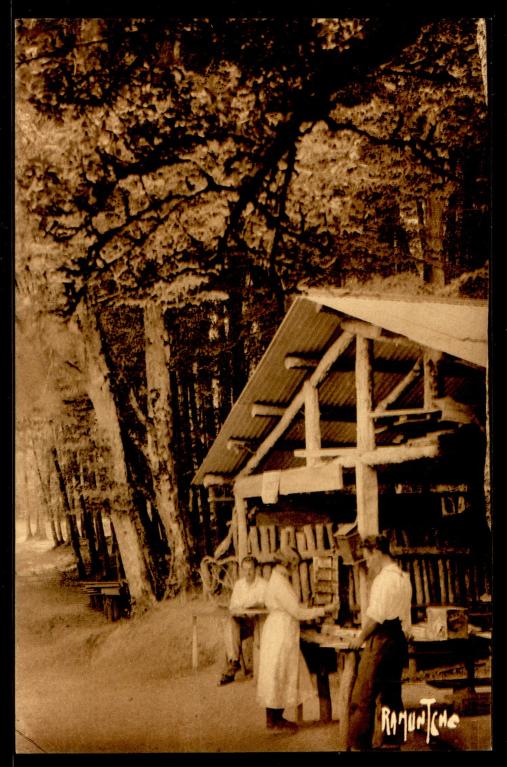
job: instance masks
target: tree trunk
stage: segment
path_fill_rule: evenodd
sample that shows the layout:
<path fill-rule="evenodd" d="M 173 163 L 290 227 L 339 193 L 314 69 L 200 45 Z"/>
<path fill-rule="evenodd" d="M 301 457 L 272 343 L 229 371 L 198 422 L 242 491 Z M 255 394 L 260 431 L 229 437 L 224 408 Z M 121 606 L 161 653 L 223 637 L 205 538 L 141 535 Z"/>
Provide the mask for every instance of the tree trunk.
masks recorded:
<path fill-rule="evenodd" d="M 78 496 L 82 514 L 82 520 L 84 535 L 87 541 L 89 553 L 91 575 L 97 575 L 100 571 L 100 561 L 98 556 L 93 518 L 92 514 L 86 503 L 84 496 L 85 484 L 82 460 L 79 460 L 79 477 Z"/>
<path fill-rule="evenodd" d="M 75 516 L 71 508 L 67 492 L 64 476 L 58 458 L 56 447 L 52 447 L 52 455 L 54 464 L 59 483 L 63 505 L 66 513 L 66 517 L 68 525 L 69 536 L 75 556 L 77 569 L 79 578 L 84 580 L 86 573 L 80 550 L 79 534 Z"/>
<path fill-rule="evenodd" d="M 52 535 L 55 547 L 59 545 L 54 519 L 51 499 L 50 484 L 50 475 L 47 469 L 44 476 L 42 466 L 49 468 L 46 461 L 42 462 L 39 457 L 33 438 L 32 439 L 32 449 L 34 457 L 34 461 L 39 480 L 42 495 L 46 512 L 45 516 L 50 522 Z M 47 536 L 45 527 L 45 523 L 40 533 L 40 537 L 46 540 Z M 38 517 L 38 533 L 40 525 L 39 516 Z M 45 453 L 43 446 L 43 457 Z"/>
<path fill-rule="evenodd" d="M 430 192 L 426 199 L 424 221 L 425 236 L 423 242 L 423 250 L 425 263 L 424 268 L 424 282 L 441 287 L 445 284 L 446 275 L 445 271 L 444 236 L 445 232 L 444 221 L 446 210 L 446 203 L 448 198 L 444 190 L 437 189 Z"/>
<path fill-rule="evenodd" d="M 164 526 L 172 555 L 172 580 L 175 591 L 185 588 L 190 582 L 189 548 L 185 528 L 178 508 L 177 485 L 175 477 L 172 451 L 173 437 L 170 383 L 168 366 L 170 350 L 162 308 L 154 301 L 147 301 L 144 308 L 145 350 L 148 412 L 147 431 L 149 436 L 147 453 L 149 458 L 158 512 Z"/>
<path fill-rule="evenodd" d="M 142 543 L 136 527 L 138 513 L 135 507 L 128 481 L 127 469 L 117 410 L 109 382 L 110 374 L 103 351 L 101 335 L 93 309 L 83 300 L 77 311 L 79 326 L 82 332 L 85 354 L 88 393 L 96 414 L 98 428 L 110 452 L 116 496 L 114 500 L 115 508 L 111 510 L 111 516 L 115 529 L 122 560 L 128 582 L 133 612 L 147 608 L 153 603 L 154 597 L 148 575 Z"/>
<path fill-rule="evenodd" d="M 98 509 L 95 514 L 95 529 L 98 547 L 99 568 L 99 572 L 104 579 L 108 578 L 111 570 L 111 566 L 107 542 L 104 530 L 102 516 L 102 512 Z"/>

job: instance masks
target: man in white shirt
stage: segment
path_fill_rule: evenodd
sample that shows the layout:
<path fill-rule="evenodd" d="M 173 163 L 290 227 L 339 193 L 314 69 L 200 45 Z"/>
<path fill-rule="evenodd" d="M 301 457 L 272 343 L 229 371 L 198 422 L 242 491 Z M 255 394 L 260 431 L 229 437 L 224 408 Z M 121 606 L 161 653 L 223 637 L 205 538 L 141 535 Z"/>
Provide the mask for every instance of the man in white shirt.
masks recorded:
<path fill-rule="evenodd" d="M 248 556 L 243 558 L 241 565 L 242 577 L 237 580 L 234 586 L 229 605 L 229 614 L 224 623 L 224 640 L 227 663 L 218 685 L 224 685 L 234 681 L 236 672 L 240 669 L 240 653 L 242 640 L 254 634 L 256 616 L 247 616 L 243 614 L 246 609 L 262 608 L 266 605 L 264 601 L 267 582 L 255 572 L 257 563 L 254 557 Z"/>
<path fill-rule="evenodd" d="M 349 746 L 351 751 L 361 751 L 371 749 L 375 718 L 376 696 L 381 695 L 382 703 L 394 711 L 402 711 L 401 678 L 407 655 L 407 638 L 411 630 L 411 605 L 412 589 L 409 576 L 400 569 L 390 554 L 389 541 L 385 536 L 368 536 L 363 542 L 363 550 L 369 572 L 375 576 L 371 586 L 370 596 L 364 624 L 358 637 L 349 644 L 352 649 L 358 649 L 364 644 L 350 703 Z"/>

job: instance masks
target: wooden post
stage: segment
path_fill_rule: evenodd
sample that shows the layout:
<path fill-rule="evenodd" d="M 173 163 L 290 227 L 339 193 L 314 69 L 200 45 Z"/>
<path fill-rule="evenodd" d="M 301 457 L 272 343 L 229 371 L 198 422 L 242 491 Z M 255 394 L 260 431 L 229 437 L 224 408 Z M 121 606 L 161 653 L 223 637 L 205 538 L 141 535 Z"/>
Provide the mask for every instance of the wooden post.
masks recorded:
<path fill-rule="evenodd" d="M 248 543 L 248 539 L 246 515 L 247 511 L 246 506 L 246 501 L 237 494 L 235 492 L 235 503 L 237 526 L 237 531 L 238 547 L 237 552 L 238 560 L 238 564 L 241 564 L 242 559 L 247 555 Z"/>
<path fill-rule="evenodd" d="M 373 340 L 356 335 L 356 358 L 355 365 L 356 387 L 357 447 L 361 450 L 375 450 L 374 424 L 370 414 L 373 409 L 373 368 L 372 364 L 373 350 Z M 358 531 L 361 537 L 378 534 L 379 530 L 378 515 L 378 482 L 376 469 L 358 460 L 356 464 L 356 494 Z M 362 563 L 359 568 L 360 584 L 359 604 L 362 625 L 365 619 L 368 600 L 368 593 L 366 568 Z"/>
<path fill-rule="evenodd" d="M 441 396 L 442 392 L 441 380 L 439 368 L 439 364 L 443 353 L 427 349 L 423 354 L 424 376 L 424 408 L 431 408 L 435 406 L 435 400 Z"/>
<path fill-rule="evenodd" d="M 349 707 L 352 690 L 356 676 L 357 655 L 355 651 L 348 651 L 340 654 L 344 657 L 341 673 L 337 704 L 337 714 L 339 721 L 337 751 L 347 751 L 348 747 L 349 717 Z"/>
<path fill-rule="evenodd" d="M 317 388 L 313 386 L 310 380 L 306 380 L 303 387 L 304 395 L 305 433 L 305 446 L 307 451 L 319 451 L 321 447 L 320 417 L 318 393 Z M 313 466 L 319 462 L 318 456 L 306 455 L 306 462 L 307 466 Z"/>

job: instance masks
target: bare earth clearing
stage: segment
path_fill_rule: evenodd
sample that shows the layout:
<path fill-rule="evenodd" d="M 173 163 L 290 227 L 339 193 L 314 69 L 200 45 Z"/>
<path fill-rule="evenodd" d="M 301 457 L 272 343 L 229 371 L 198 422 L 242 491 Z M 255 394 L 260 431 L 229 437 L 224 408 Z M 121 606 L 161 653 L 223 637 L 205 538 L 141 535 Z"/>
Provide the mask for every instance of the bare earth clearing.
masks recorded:
<path fill-rule="evenodd" d="M 48 753 L 294 752 L 301 751 L 334 752 L 337 739 L 337 723 L 322 725 L 314 722 L 318 710 L 314 704 L 305 708 L 303 725 L 295 735 L 274 735 L 265 730 L 264 710 L 257 704 L 254 679 L 245 678 L 220 689 L 217 684 L 221 663 L 220 618 L 214 614 L 199 617 L 199 670 L 191 669 L 191 641 L 192 611 L 206 606 L 201 598 L 163 603 L 139 619 L 108 623 L 102 613 L 90 609 L 87 598 L 66 573 L 73 566 L 69 548 L 49 549 L 47 542 L 18 542 L 16 558 L 16 753 Z M 489 717 L 463 717 L 457 730 L 442 732 L 437 748 L 445 750 L 487 750 L 490 742 Z M 428 693 L 442 701 L 447 694 L 419 685 L 405 685 L 406 706 L 416 705 Z M 423 734 L 411 735 L 405 750 L 428 750 Z"/>

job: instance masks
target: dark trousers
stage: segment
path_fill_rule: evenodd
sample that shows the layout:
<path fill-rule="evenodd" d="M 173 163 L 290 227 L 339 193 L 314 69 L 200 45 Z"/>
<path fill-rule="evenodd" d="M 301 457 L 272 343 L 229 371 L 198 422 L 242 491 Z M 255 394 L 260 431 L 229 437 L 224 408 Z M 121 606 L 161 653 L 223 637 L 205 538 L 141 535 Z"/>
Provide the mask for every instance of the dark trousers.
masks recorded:
<path fill-rule="evenodd" d="M 400 620 L 396 620 L 382 623 L 369 638 L 362 652 L 357 674 L 352 693 L 350 705 L 349 738 L 349 747 L 358 750 L 367 750 L 371 748 L 375 722 L 376 699 L 380 695 L 382 704 L 394 711 L 402 711 L 401 676 L 407 657 L 407 643 L 401 628 Z"/>

